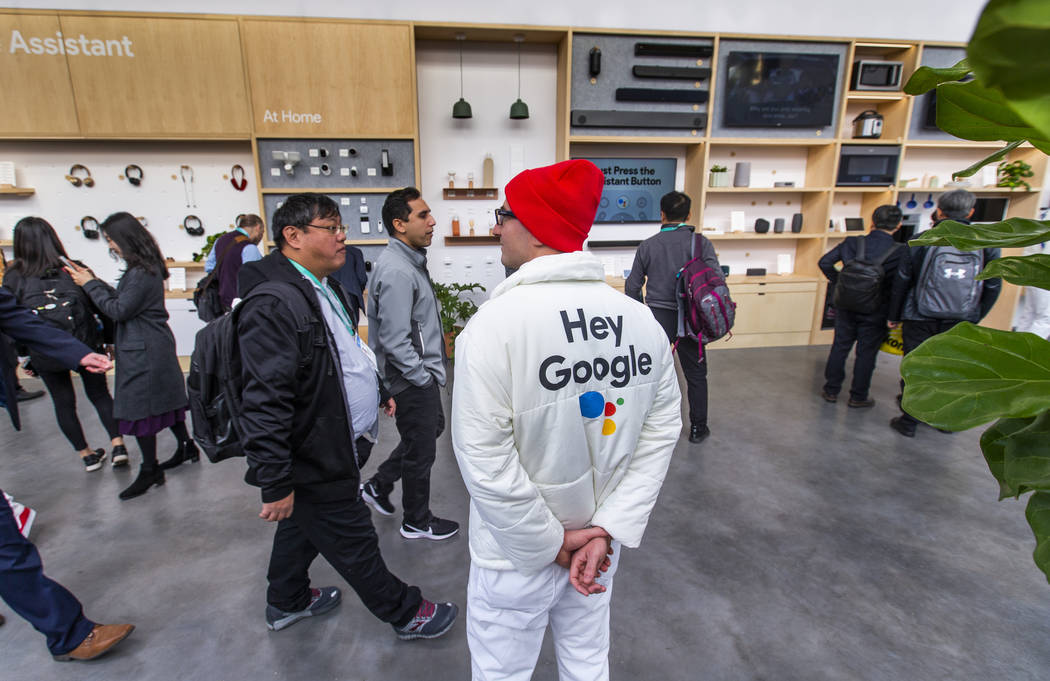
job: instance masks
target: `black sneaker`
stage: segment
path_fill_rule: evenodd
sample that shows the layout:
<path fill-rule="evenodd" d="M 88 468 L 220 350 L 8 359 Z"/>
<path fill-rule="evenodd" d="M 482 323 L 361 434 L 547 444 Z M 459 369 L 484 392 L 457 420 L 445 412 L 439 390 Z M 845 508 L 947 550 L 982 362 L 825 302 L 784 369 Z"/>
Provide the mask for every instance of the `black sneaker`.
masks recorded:
<path fill-rule="evenodd" d="M 127 466 L 129 461 L 127 449 L 126 449 L 125 445 L 117 445 L 113 447 L 111 454 L 111 464 L 113 468 Z"/>
<path fill-rule="evenodd" d="M 450 537 L 456 534 L 459 529 L 459 525 L 454 521 L 439 518 L 435 516 L 431 516 L 429 523 L 424 527 L 418 527 L 406 522 L 401 525 L 400 532 L 402 536 L 409 539 L 424 538 L 435 540 L 442 540 Z"/>
<path fill-rule="evenodd" d="M 434 603 L 423 599 L 414 617 L 402 627 L 392 626 L 400 640 L 425 639 L 432 639 L 442 636 L 450 630 L 454 623 L 458 614 L 458 607 L 452 603 Z"/>
<path fill-rule="evenodd" d="M 341 592 L 339 588 L 332 586 L 311 589 L 311 601 L 305 609 L 295 612 L 289 612 L 283 611 L 271 605 L 267 605 L 265 614 L 268 630 L 277 631 L 286 628 L 303 619 L 324 614 L 330 611 L 338 605 L 341 599 Z"/>
<path fill-rule="evenodd" d="M 373 481 L 369 480 L 361 485 L 361 491 L 363 500 L 383 516 L 391 516 L 395 513 L 395 508 L 389 498 L 389 494 L 384 494 L 379 492 L 377 487 Z"/>
<path fill-rule="evenodd" d="M 93 472 L 98 470 L 102 467 L 102 463 L 106 457 L 106 452 L 102 449 L 96 449 L 93 453 L 86 456 L 81 457 L 84 464 L 86 472 Z"/>

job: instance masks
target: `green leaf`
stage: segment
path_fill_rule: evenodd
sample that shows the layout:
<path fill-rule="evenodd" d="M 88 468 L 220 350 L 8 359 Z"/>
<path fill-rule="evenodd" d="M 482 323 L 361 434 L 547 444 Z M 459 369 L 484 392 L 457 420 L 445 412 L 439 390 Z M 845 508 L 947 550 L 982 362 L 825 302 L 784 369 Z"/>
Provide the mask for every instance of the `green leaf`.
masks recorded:
<path fill-rule="evenodd" d="M 926 66 L 922 66 L 915 71 L 904 86 L 904 92 L 910 95 L 920 95 L 934 88 L 941 83 L 961 80 L 972 72 L 967 60 L 963 59 L 953 66 L 945 68 L 937 68 Z"/>
<path fill-rule="evenodd" d="M 980 141 L 1002 140 L 1006 141 L 1027 140 L 1046 153 L 1050 153 L 1050 138 L 1045 137 L 1012 109 L 999 91 L 983 86 L 977 80 L 964 83 L 945 83 L 937 86 L 937 127 L 959 138 Z"/>
<path fill-rule="evenodd" d="M 1004 479 L 1009 486 L 1019 489 L 1034 489 L 1038 491 L 1050 491 L 1050 412 L 1044 412 L 1032 420 L 1027 426 L 1013 433 L 1004 441 Z"/>
<path fill-rule="evenodd" d="M 982 434 L 980 443 L 982 451 L 991 472 L 1000 485 L 1000 500 L 1011 497 L 1016 498 L 1030 490 L 1026 487 L 1012 484 L 1008 481 L 1005 475 L 1005 461 L 1007 445 L 1011 442 L 1011 436 L 1028 426 L 1036 420 L 1032 417 L 1024 419 L 1001 419 Z"/>
<path fill-rule="evenodd" d="M 1000 161 L 1006 158 L 1009 153 L 1024 143 L 1024 140 L 1015 140 L 1002 149 L 997 151 L 963 170 L 953 173 L 953 177 L 969 177 L 973 175 L 984 166 Z"/>
<path fill-rule="evenodd" d="M 932 337 L 903 358 L 901 371 L 905 384 L 902 406 L 906 412 L 935 427 L 953 430 L 963 430 L 1003 417 L 1032 417 L 1050 409 L 1050 343 L 1034 334 L 1009 332 L 977 326 L 963 321 L 950 330 Z"/>
<path fill-rule="evenodd" d="M 1038 492 L 1030 498 L 1025 512 L 1026 518 L 1033 531 L 1036 541 L 1036 548 L 1033 555 L 1037 567 L 1045 573 L 1050 582 L 1050 493 L 1044 492 Z"/>
<path fill-rule="evenodd" d="M 1005 257 L 989 262 L 977 279 L 988 279 L 998 277 L 1018 286 L 1033 286 L 1045 289 L 1050 289 L 1050 254 L 1039 253 L 1034 255 Z"/>
<path fill-rule="evenodd" d="M 1050 4 L 1044 0 L 991 0 L 982 12 L 967 50 L 969 61 L 980 82 L 986 86 L 1000 91 L 1013 109 L 1045 139 L 1050 137 L 1050 59 Z"/>
<path fill-rule="evenodd" d="M 1002 222 L 990 224 L 965 224 L 953 221 L 942 221 L 933 228 L 922 233 L 908 242 L 910 246 L 928 245 L 950 245 L 963 250 L 971 250 L 994 247 L 1005 248 L 1022 247 L 1041 243 L 1050 239 L 1050 222 L 1033 220 L 1025 218 L 1011 218 Z"/>

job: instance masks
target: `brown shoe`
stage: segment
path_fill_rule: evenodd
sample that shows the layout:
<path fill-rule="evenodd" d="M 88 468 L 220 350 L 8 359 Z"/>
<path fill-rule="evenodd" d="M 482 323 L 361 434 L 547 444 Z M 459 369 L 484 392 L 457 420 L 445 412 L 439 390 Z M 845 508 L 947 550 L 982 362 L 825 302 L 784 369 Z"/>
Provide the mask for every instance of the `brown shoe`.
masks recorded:
<path fill-rule="evenodd" d="M 863 400 L 855 400 L 851 398 L 848 402 L 848 407 L 853 408 L 869 408 L 875 406 L 875 400 L 870 398 Z"/>
<path fill-rule="evenodd" d="M 821 396 L 826 402 L 833 403 L 837 403 L 837 395 L 829 393 L 826 390 L 821 392 Z"/>
<path fill-rule="evenodd" d="M 96 624 L 93 629 L 83 641 L 70 652 L 63 655 L 54 655 L 54 660 L 61 661 L 79 660 L 83 661 L 94 659 L 104 654 L 123 640 L 134 630 L 134 625 L 128 624 L 122 624 L 106 625 Z"/>

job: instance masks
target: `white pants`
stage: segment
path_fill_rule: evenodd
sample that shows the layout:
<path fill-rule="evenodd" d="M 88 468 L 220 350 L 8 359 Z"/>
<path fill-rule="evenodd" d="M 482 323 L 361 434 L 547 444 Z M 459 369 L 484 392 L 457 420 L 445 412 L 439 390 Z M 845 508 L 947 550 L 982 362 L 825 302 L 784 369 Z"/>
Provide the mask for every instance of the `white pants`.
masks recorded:
<path fill-rule="evenodd" d="M 606 592 L 584 597 L 569 584 L 568 571 L 552 563 L 535 575 L 525 576 L 513 570 L 493 570 L 471 565 L 468 584 L 467 634 L 472 663 L 473 681 L 529 681 L 538 658 L 546 627 L 550 623 L 561 681 L 606 681 L 609 677 L 609 612 L 615 574 L 621 549 L 618 542 L 614 542 L 610 568 L 597 581 L 606 587 Z"/>
<path fill-rule="evenodd" d="M 1022 296 L 1015 314 L 1014 325 L 1018 331 L 1024 331 L 1033 333 L 1043 338 L 1050 338 L 1050 291 L 1035 287 L 1025 286 L 1022 291 Z"/>

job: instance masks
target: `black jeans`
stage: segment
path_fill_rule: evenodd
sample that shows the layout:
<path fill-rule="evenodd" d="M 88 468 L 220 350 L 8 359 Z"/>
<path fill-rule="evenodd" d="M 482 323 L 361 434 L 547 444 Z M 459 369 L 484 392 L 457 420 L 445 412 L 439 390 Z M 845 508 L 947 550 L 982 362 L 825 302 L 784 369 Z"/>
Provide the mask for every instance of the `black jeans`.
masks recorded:
<path fill-rule="evenodd" d="M 701 350 L 699 342 L 688 337 L 682 337 L 678 339 L 677 351 L 687 385 L 690 425 L 702 429 L 707 428 L 708 406 L 708 387 L 707 382 L 709 355 Z M 649 307 L 654 316 L 664 330 L 670 342 L 674 343 L 677 336 L 678 317 L 677 310 Z"/>
<path fill-rule="evenodd" d="M 836 396 L 841 390 L 845 377 L 845 364 L 852 347 L 856 343 L 856 353 L 850 392 L 850 399 L 858 401 L 868 400 L 872 376 L 876 365 L 879 348 L 886 338 L 888 332 L 885 315 L 877 315 L 863 314 L 847 310 L 836 309 L 834 338 L 826 364 L 824 392 Z"/>
<path fill-rule="evenodd" d="M 51 395 L 59 428 L 76 451 L 82 451 L 88 447 L 76 410 L 76 394 L 69 371 L 64 370 L 56 372 L 39 371 L 38 374 Z M 117 424 L 113 416 L 113 400 L 109 390 L 106 375 L 93 374 L 81 367 L 76 370 L 82 377 L 85 393 L 94 406 L 99 418 L 111 439 L 119 436 Z"/>
<path fill-rule="evenodd" d="M 308 606 L 311 596 L 308 570 L 319 552 L 350 585 L 367 608 L 380 620 L 400 627 L 410 621 L 418 609 L 422 599 L 420 588 L 406 584 L 390 572 L 382 558 L 369 509 L 359 497 L 325 502 L 309 502 L 296 497 L 291 517 L 278 522 L 268 570 L 267 603 L 285 612 L 296 612 Z"/>
<path fill-rule="evenodd" d="M 430 491 L 430 472 L 436 456 L 436 440 L 442 433 L 445 425 L 439 386 L 436 381 L 432 380 L 426 387 L 413 386 L 395 395 L 396 408 L 395 419 L 401 440 L 387 459 L 381 464 L 372 480 L 381 494 L 390 494 L 397 479 L 402 479 L 402 497 L 405 523 L 422 528 L 426 527 L 431 517 L 429 505 Z"/>
<path fill-rule="evenodd" d="M 905 356 L 916 348 L 923 342 L 929 338 L 952 328 L 962 320 L 936 320 L 922 321 L 904 320 L 902 326 L 902 336 L 903 352 Z M 904 425 L 913 431 L 920 421 L 901 409 L 901 419 Z M 905 383 L 902 377 L 900 384 L 903 393 Z"/>

